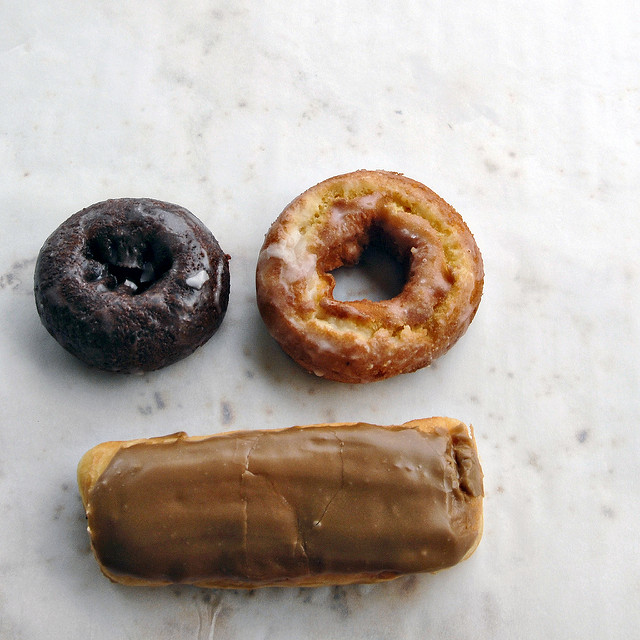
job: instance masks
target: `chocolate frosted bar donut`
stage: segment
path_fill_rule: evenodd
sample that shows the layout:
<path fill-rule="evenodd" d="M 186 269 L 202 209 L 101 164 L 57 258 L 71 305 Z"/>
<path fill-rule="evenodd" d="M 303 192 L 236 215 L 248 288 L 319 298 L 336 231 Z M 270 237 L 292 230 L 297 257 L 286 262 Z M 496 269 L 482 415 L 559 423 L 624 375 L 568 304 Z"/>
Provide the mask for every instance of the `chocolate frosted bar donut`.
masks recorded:
<path fill-rule="evenodd" d="M 131 585 L 195 584 L 206 587 L 252 588 L 263 586 L 307 586 L 375 582 L 414 572 L 433 572 L 449 567 L 468 557 L 475 550 L 482 533 L 482 474 L 472 433 L 463 423 L 449 418 L 430 418 L 387 427 L 361 423 L 324 424 L 278 430 L 238 431 L 203 437 L 188 437 L 182 433 L 154 439 L 104 443 L 88 451 L 79 463 L 78 481 L 87 516 L 92 548 L 103 573 L 115 582 Z"/>

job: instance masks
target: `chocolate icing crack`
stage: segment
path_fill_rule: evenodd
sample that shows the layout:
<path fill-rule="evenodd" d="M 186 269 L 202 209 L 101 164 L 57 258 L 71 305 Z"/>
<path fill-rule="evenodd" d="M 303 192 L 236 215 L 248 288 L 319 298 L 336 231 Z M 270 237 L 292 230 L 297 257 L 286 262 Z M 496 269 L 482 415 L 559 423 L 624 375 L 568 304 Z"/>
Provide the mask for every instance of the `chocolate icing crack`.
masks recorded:
<path fill-rule="evenodd" d="M 258 446 L 261 439 L 268 434 L 264 433 L 260 433 L 255 439 L 247 452 L 245 460 L 245 466 L 241 478 L 241 483 L 247 475 L 256 478 L 262 478 L 266 483 L 278 500 L 285 505 L 288 510 L 292 513 L 296 521 L 296 534 L 295 549 L 300 550 L 305 562 L 307 573 L 310 573 L 309 564 L 309 560 L 307 552 L 307 544 L 304 533 L 304 529 L 297 512 L 296 506 L 291 503 L 280 489 L 269 473 L 251 469 L 251 457 Z M 247 576 L 250 572 L 250 561 L 247 542 L 248 534 L 248 497 L 246 491 L 243 491 L 243 548 L 246 560 Z"/>
<path fill-rule="evenodd" d="M 311 573 L 309 560 L 309 556 L 307 548 L 307 542 L 303 527 L 299 517 L 297 517 L 296 522 L 297 530 L 297 534 L 296 545 L 302 553 L 305 565 L 305 572 L 307 576 Z"/>
<path fill-rule="evenodd" d="M 319 527 L 331 504 L 336 498 L 340 492 L 344 490 L 344 441 L 337 435 L 336 431 L 332 430 L 331 432 L 338 442 L 340 447 L 339 452 L 341 464 L 341 477 L 340 486 L 331 497 L 324 508 L 323 512 L 318 519 L 313 522 L 313 527 Z"/>
<path fill-rule="evenodd" d="M 264 433 L 256 435 L 253 442 L 247 451 L 244 464 L 244 469 L 241 474 L 240 480 L 241 492 L 241 497 L 243 505 L 243 515 L 242 546 L 245 563 L 245 567 L 249 567 L 249 555 L 247 542 L 248 532 L 248 497 L 245 488 L 245 479 L 246 475 L 254 475 L 249 469 L 251 455 Z"/>

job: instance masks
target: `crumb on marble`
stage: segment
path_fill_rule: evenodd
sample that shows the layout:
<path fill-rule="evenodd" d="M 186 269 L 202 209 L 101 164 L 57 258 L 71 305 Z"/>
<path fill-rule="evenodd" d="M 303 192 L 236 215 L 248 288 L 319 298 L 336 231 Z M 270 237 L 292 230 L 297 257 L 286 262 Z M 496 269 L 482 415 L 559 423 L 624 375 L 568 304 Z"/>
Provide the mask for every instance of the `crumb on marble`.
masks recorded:
<path fill-rule="evenodd" d="M 234 421 L 234 413 L 233 408 L 230 402 L 224 399 L 221 403 L 221 416 L 222 424 L 226 426 L 232 424 Z"/>
<path fill-rule="evenodd" d="M 585 443 L 588 439 L 589 435 L 589 431 L 586 429 L 582 429 L 576 433 L 576 438 L 578 442 L 582 444 Z"/>

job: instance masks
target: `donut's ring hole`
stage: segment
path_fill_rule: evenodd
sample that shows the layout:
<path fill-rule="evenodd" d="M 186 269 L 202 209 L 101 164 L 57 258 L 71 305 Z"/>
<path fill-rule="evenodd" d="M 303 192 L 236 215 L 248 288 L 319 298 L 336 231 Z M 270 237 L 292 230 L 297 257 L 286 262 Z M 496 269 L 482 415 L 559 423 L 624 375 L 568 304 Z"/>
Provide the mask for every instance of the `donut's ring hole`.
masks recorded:
<path fill-rule="evenodd" d="M 320 232 L 317 252 L 319 270 L 329 276 L 329 285 L 332 290 L 331 299 L 337 302 L 357 302 L 361 300 L 377 303 L 383 303 L 402 295 L 406 297 L 412 278 L 424 278 L 425 265 L 431 271 L 435 269 L 434 260 L 438 251 L 438 239 L 422 220 L 407 221 L 407 213 L 401 212 L 402 220 L 388 211 L 383 200 L 379 199 L 376 208 L 361 208 L 357 200 L 347 203 L 339 201 L 332 206 L 340 211 L 339 224 L 330 223 Z M 356 281 L 364 279 L 364 295 L 358 295 L 334 285 L 351 270 L 354 274 L 350 277 Z"/>
<path fill-rule="evenodd" d="M 336 282 L 333 291 L 333 299 L 340 301 L 352 301 L 366 299 L 375 302 L 389 300 L 399 295 L 404 289 L 408 278 L 410 262 L 409 255 L 398 250 L 380 230 L 373 227 L 368 243 L 363 247 L 356 263 L 352 264 L 345 264 L 330 272 Z"/>
<path fill-rule="evenodd" d="M 117 290 L 134 295 L 139 295 L 147 290 L 160 280 L 173 266 L 173 255 L 166 242 L 158 235 L 134 231 L 128 234 L 118 233 L 99 232 L 87 241 L 86 248 L 86 256 L 90 262 L 85 274 L 85 279 L 89 282 L 99 282 L 111 290 Z"/>

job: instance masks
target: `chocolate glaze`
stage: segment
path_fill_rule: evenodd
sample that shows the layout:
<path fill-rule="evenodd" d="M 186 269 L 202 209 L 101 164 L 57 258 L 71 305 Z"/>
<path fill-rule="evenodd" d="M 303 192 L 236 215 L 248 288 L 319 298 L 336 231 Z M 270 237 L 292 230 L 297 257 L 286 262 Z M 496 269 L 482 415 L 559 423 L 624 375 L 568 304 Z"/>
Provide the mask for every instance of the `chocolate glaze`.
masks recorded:
<path fill-rule="evenodd" d="M 229 276 L 228 259 L 211 233 L 197 217 L 180 206 L 155 200 L 123 198 L 97 203 L 73 215 L 52 233 L 41 249 L 35 269 L 34 288 L 37 310 L 45 327 L 63 347 L 88 364 L 101 369 L 122 372 L 149 371 L 163 367 L 187 356 L 209 339 L 221 324 L 227 308 L 229 295 Z"/>
<path fill-rule="evenodd" d="M 256 586 L 301 581 L 313 577 L 361 574 L 363 578 L 442 569 L 459 562 L 476 542 L 481 521 L 475 499 L 482 495 L 482 475 L 474 444 L 463 425 L 424 432 L 414 427 L 383 427 L 361 424 L 341 426 L 331 425 L 271 431 L 237 432 L 191 441 L 180 436 L 173 442 L 145 442 L 121 448 L 88 494 L 87 512 L 93 548 L 99 563 L 114 576 L 131 576 L 155 583 L 229 582 L 235 586 Z"/>

